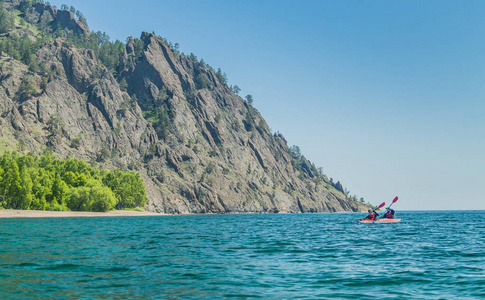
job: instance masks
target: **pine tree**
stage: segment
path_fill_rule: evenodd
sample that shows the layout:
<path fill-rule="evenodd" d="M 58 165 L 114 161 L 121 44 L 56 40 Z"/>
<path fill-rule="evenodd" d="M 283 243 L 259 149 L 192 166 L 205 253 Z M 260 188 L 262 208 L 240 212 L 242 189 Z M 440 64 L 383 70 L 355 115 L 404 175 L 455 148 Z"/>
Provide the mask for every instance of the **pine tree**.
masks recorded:
<path fill-rule="evenodd" d="M 14 19 L 13 15 L 9 12 L 3 7 L 2 2 L 0 2 L 0 34 L 8 31 L 14 27 Z"/>

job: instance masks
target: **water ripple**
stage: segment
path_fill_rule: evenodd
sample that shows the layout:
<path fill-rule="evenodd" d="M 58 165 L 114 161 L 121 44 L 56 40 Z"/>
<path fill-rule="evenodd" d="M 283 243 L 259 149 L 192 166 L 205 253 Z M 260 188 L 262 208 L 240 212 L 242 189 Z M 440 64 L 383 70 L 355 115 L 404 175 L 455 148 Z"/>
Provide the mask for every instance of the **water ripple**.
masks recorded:
<path fill-rule="evenodd" d="M 57 299 L 75 298 L 84 299 L 141 299 L 152 298 L 225 299 L 229 298 L 298 299 L 371 299 L 378 298 L 403 299 L 473 299 L 485 297 L 485 212 L 404 212 L 399 214 L 404 220 L 398 224 L 354 224 L 361 214 L 235 215 L 229 215 L 123 218 L 0 219 L 0 299 L 26 299 L 42 297 Z"/>

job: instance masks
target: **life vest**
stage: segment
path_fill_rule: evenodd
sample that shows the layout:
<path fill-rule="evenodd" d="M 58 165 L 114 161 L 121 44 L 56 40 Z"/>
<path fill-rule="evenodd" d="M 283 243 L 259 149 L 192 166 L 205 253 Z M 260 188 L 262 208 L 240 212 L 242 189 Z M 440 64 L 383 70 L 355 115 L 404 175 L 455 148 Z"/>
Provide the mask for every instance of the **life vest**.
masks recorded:
<path fill-rule="evenodd" d="M 376 220 L 377 218 L 375 214 L 376 213 L 371 212 L 373 213 L 371 213 L 367 216 L 366 217 L 365 219 Z"/>
<path fill-rule="evenodd" d="M 390 212 L 389 212 L 385 214 L 384 217 L 390 219 L 394 219 L 395 218 L 394 214 L 393 214 Z"/>
<path fill-rule="evenodd" d="M 392 209 L 389 210 L 389 211 L 385 213 L 384 218 L 393 219 L 395 218 L 394 213 L 395 215 L 395 211 Z"/>

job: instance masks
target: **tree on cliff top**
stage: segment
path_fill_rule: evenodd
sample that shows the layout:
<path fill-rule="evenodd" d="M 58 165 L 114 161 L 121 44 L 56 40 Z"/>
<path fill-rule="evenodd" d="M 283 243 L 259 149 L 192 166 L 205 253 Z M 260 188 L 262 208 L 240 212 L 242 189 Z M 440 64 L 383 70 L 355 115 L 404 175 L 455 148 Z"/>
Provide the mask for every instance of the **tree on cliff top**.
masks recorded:
<path fill-rule="evenodd" d="M 6 32 L 14 27 L 14 16 L 4 8 L 2 4 L 3 1 L 0 1 L 0 34 L 1 34 Z"/>

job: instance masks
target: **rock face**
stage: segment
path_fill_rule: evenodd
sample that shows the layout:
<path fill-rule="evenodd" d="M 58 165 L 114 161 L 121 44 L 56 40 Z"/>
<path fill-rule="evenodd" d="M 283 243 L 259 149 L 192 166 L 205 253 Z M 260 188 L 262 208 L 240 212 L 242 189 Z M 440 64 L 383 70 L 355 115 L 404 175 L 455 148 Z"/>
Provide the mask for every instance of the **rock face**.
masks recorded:
<path fill-rule="evenodd" d="M 24 16 L 25 20 L 31 24 L 44 28 L 49 26 L 52 30 L 56 30 L 58 27 L 63 28 L 67 32 L 71 32 L 75 34 L 88 34 L 90 33 L 89 29 L 86 24 L 79 22 L 71 11 L 63 10 L 58 10 L 52 6 L 40 2 L 32 4 L 32 6 L 25 10 Z M 14 6 L 15 2 L 15 0 L 13 4 Z"/>
<path fill-rule="evenodd" d="M 161 39 L 153 34 L 143 33 L 140 39 L 144 46 L 140 56 L 135 56 L 133 38 L 127 42 L 124 58 L 115 77 L 99 62 L 91 50 L 79 49 L 60 39 L 45 44 L 36 54 L 38 61 L 45 64 L 48 69 L 55 70 L 53 79 L 42 87 L 42 77 L 20 62 L 4 54 L 0 55 L 0 149 L 41 152 L 48 147 L 62 157 L 74 156 L 110 168 L 121 168 L 139 171 L 146 184 L 148 199 L 146 210 L 175 214 L 198 213 L 259 213 L 360 211 L 367 208 L 356 201 L 350 200 L 307 160 L 292 153 L 282 135 L 273 135 L 259 112 L 236 94 L 208 67 L 175 52 Z M 38 24 L 46 13 L 72 29 L 90 32 L 63 18 L 62 13 L 45 4 L 36 3 L 26 15 L 30 22 Z M 36 91 L 25 96 L 20 89 L 24 81 L 29 81 Z M 205 78 L 202 85 L 199 78 Z"/>

